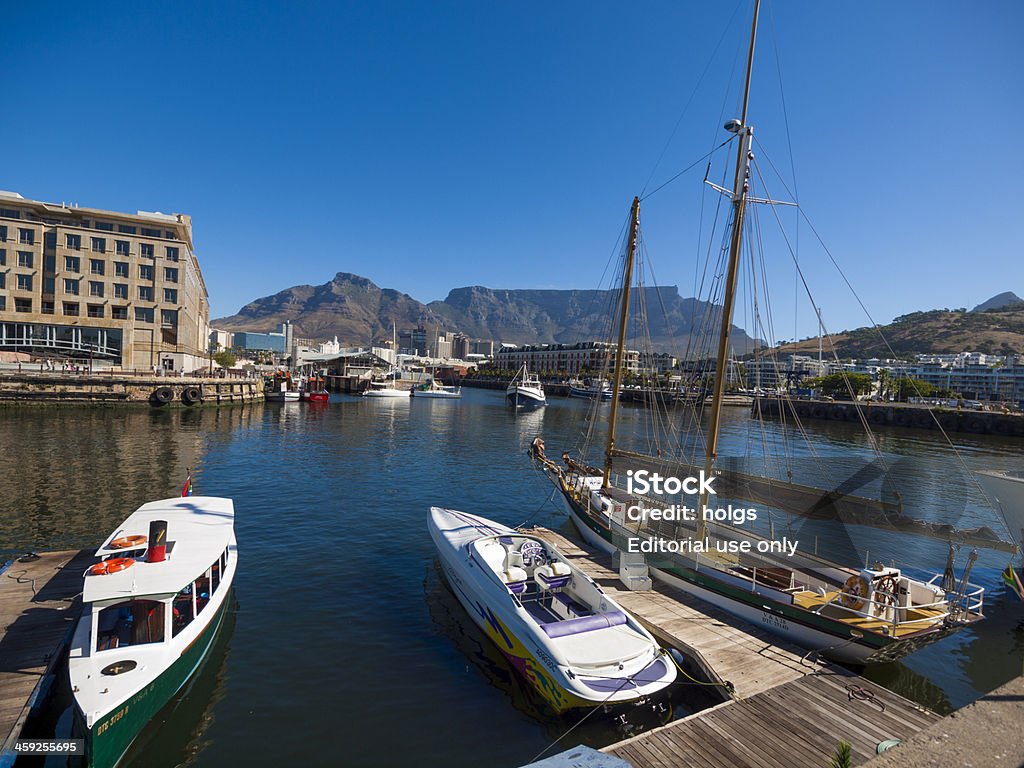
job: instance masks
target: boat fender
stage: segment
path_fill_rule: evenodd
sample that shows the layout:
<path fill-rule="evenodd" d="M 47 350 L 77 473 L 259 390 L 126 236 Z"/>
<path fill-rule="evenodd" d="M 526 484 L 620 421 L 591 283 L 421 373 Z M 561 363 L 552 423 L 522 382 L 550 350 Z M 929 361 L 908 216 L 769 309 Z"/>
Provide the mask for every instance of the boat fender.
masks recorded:
<path fill-rule="evenodd" d="M 135 561 L 133 558 L 112 558 L 90 566 L 87 573 L 90 575 L 105 575 L 118 572 L 126 569 L 134 565 Z"/>
<path fill-rule="evenodd" d="M 854 610 L 859 610 L 863 608 L 864 604 L 864 599 L 867 595 L 869 588 L 867 581 L 859 575 L 853 575 L 848 578 L 844 584 L 843 593 L 839 599 L 839 603 L 844 607 Z"/>
<path fill-rule="evenodd" d="M 182 393 L 181 398 L 184 403 L 188 405 L 194 405 L 202 400 L 202 394 L 200 388 L 192 386 L 194 387 L 186 387 Z"/>
<path fill-rule="evenodd" d="M 113 539 L 108 546 L 111 549 L 123 549 L 131 547 L 139 547 L 143 545 L 148 541 L 146 535 L 132 535 Z"/>
<path fill-rule="evenodd" d="M 152 397 L 157 403 L 166 404 L 172 401 L 174 397 L 173 390 L 169 387 L 160 387 L 154 391 Z"/>

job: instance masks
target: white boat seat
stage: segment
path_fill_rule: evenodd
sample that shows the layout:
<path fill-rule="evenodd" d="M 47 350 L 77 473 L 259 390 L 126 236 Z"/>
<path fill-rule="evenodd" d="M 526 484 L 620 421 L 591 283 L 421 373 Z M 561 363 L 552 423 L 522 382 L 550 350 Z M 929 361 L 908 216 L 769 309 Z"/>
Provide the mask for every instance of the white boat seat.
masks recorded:
<path fill-rule="evenodd" d="M 511 566 L 499 572 L 502 580 L 513 594 L 522 594 L 526 590 L 528 575 L 524 569 L 514 566 Z"/>
<path fill-rule="evenodd" d="M 556 590 L 564 588 L 571 578 L 571 570 L 569 566 L 564 563 L 555 561 L 547 565 L 538 566 L 535 570 L 535 579 L 539 587 L 543 590 Z"/>

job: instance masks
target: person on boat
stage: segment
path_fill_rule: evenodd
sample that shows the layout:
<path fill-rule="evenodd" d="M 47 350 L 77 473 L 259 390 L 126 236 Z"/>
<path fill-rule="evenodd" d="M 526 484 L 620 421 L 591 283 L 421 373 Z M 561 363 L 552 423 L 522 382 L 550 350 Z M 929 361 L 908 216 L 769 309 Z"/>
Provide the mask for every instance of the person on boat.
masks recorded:
<path fill-rule="evenodd" d="M 543 439 L 537 435 L 531 443 L 530 449 L 529 453 L 534 457 L 543 461 L 546 459 L 545 452 L 545 445 Z"/>

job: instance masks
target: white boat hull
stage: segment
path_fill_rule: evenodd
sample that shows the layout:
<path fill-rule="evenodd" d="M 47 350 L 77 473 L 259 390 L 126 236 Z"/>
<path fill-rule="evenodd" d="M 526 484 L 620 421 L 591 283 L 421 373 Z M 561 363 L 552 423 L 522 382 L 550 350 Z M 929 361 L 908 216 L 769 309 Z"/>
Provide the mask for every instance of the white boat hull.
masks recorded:
<path fill-rule="evenodd" d="M 363 397 L 374 398 L 404 398 L 408 399 L 410 396 L 410 391 L 386 388 L 385 388 L 383 389 L 371 389 L 363 392 Z"/>

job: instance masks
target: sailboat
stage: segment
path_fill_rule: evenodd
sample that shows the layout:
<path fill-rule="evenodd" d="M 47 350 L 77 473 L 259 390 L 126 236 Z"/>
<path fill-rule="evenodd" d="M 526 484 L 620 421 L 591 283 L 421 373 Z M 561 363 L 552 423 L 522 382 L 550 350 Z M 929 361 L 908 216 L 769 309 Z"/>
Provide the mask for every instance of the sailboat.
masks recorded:
<path fill-rule="evenodd" d="M 370 387 L 361 394 L 365 397 L 376 398 L 409 398 L 410 392 L 406 390 L 402 390 L 395 387 L 395 375 L 398 371 L 392 362 L 389 366 L 388 378 L 386 382 L 380 382 L 370 381 Z M 397 355 L 397 334 L 396 327 L 393 323 L 393 354 Z"/>
<path fill-rule="evenodd" d="M 560 491 L 568 515 L 588 543 L 609 554 L 619 549 L 646 552 L 653 577 L 834 659 L 853 664 L 892 660 L 982 618 L 983 589 L 968 581 L 976 550 L 958 580 L 952 566 L 928 579 L 913 578 L 905 569 L 868 561 L 858 568 L 797 549 L 780 553 L 786 542 L 762 535 L 731 515 L 754 504 L 800 516 L 836 519 L 970 544 L 1006 548 L 987 528 L 962 532 L 909 518 L 898 503 L 894 505 L 837 491 L 828 492 L 792 481 L 741 473 L 719 465 L 718 448 L 730 345 L 747 203 L 774 203 L 750 196 L 753 129 L 747 119 L 759 2 L 755 0 L 740 117 L 724 124 L 737 146 L 732 191 L 707 182 L 731 201 L 731 226 L 712 389 L 705 407 L 704 462 L 672 461 L 661 455 L 645 455 L 616 447 L 616 429 L 634 265 L 638 247 L 641 199 L 633 198 L 625 242 L 610 409 L 603 467 L 598 468 L 564 454 L 565 466 L 557 464 L 535 448 L 531 451 Z M 695 480 L 673 516 L 664 514 L 675 491 L 650 494 L 650 488 L 631 491 L 632 479 L 666 467 L 670 476 Z M 614 483 L 613 471 L 627 476 L 626 488 Z"/>

